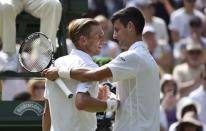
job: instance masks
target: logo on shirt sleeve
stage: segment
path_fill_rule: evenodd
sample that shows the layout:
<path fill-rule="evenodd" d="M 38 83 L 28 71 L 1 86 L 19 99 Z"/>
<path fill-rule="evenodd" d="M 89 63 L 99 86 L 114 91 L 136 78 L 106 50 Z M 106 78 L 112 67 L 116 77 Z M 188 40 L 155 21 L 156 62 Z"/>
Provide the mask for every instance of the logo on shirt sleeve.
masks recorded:
<path fill-rule="evenodd" d="M 125 58 L 121 57 L 120 58 L 121 60 L 125 62 L 126 61 Z"/>

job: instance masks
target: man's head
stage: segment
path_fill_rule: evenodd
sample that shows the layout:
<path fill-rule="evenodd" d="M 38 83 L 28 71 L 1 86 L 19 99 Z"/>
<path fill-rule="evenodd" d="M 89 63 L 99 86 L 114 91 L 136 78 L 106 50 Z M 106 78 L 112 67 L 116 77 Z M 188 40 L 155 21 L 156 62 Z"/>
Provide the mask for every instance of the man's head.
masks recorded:
<path fill-rule="evenodd" d="M 103 41 L 104 33 L 101 26 L 98 22 L 93 19 L 87 18 L 80 18 L 82 19 L 77 19 L 72 21 L 69 25 L 68 27 L 69 33 L 69 37 L 72 41 L 76 47 L 76 48 L 81 50 L 87 53 L 92 56 L 99 54 L 102 47 Z"/>
<path fill-rule="evenodd" d="M 191 10 L 192 12 L 195 8 L 195 6 L 196 0 L 183 0 L 184 5 L 185 9 L 191 13 Z"/>
<path fill-rule="evenodd" d="M 176 96 L 178 86 L 176 81 L 172 76 L 171 74 L 164 74 L 161 79 L 160 83 L 161 89 L 161 93 L 162 91 L 163 95 L 167 95 L 165 94 L 172 92 L 174 96 L 175 94 Z"/>
<path fill-rule="evenodd" d="M 196 16 L 194 16 L 189 22 L 190 27 L 192 34 L 195 34 L 201 36 L 203 24 L 200 18 Z"/>
<path fill-rule="evenodd" d="M 203 131 L 203 127 L 202 123 L 198 120 L 198 117 L 196 113 L 192 111 L 188 111 L 179 122 L 177 125 L 176 130 L 179 131 Z"/>
<path fill-rule="evenodd" d="M 195 68 L 199 67 L 203 62 L 203 51 L 202 47 L 203 48 L 199 42 L 197 41 L 195 41 L 191 39 L 187 39 L 186 52 L 186 60 L 189 66 Z"/>
<path fill-rule="evenodd" d="M 178 101 L 177 105 L 176 118 L 179 120 L 181 120 L 183 116 L 184 116 L 186 112 L 191 111 L 195 112 L 197 115 L 200 111 L 200 106 L 197 102 L 192 99 L 188 97 L 183 97 Z"/>
<path fill-rule="evenodd" d="M 155 15 L 154 2 L 150 1 L 151 2 L 144 1 L 146 2 L 143 2 L 139 5 L 141 6 L 139 6 L 143 13 L 145 17 L 146 22 L 151 22 L 153 16 Z"/>
<path fill-rule="evenodd" d="M 113 35 L 114 39 L 118 40 L 119 44 L 121 49 L 121 46 L 126 46 L 129 48 L 130 46 L 134 41 L 137 37 L 142 37 L 142 32 L 145 24 L 145 20 L 143 14 L 137 8 L 133 7 L 129 7 L 120 10 L 115 13 L 114 14 L 111 19 L 112 22 L 114 26 L 114 33 Z"/>

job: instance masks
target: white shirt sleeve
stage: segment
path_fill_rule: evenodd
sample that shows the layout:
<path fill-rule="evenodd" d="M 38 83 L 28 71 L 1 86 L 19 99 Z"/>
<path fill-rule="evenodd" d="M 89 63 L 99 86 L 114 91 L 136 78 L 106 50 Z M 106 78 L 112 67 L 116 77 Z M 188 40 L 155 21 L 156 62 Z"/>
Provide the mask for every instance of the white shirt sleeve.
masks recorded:
<path fill-rule="evenodd" d="M 130 51 L 128 52 L 122 53 L 109 63 L 103 66 L 109 67 L 107 68 L 111 68 L 110 69 L 112 73 L 113 82 L 119 81 L 135 77 L 139 69 L 138 68 L 139 64 L 138 63 L 138 57 L 134 52 Z"/>
<path fill-rule="evenodd" d="M 76 94 L 79 92 L 80 92 L 84 93 L 89 92 L 89 88 L 93 88 L 92 82 L 83 82 L 85 83 L 80 83 L 77 85 Z"/>
<path fill-rule="evenodd" d="M 176 17 L 173 13 L 170 18 L 169 28 L 170 30 L 174 30 L 177 31 L 178 29 L 178 25 L 179 25 Z"/>

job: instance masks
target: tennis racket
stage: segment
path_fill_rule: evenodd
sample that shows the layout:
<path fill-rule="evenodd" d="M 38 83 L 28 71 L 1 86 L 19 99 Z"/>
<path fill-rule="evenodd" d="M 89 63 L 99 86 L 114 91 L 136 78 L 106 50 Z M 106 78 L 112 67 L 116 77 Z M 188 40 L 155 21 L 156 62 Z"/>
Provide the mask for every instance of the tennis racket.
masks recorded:
<path fill-rule="evenodd" d="M 52 65 L 54 61 L 53 54 L 54 56 L 54 49 L 52 45 L 51 41 L 47 36 L 40 32 L 36 32 L 34 33 L 33 33 L 26 38 L 25 38 L 20 47 L 19 52 L 19 59 L 21 66 L 25 68 L 27 71 L 37 73 L 35 72 L 40 72 L 49 67 L 50 67 L 51 63 Z M 68 98 L 72 98 L 73 96 L 72 92 L 69 90 L 61 79 L 56 79 L 55 81 Z"/>

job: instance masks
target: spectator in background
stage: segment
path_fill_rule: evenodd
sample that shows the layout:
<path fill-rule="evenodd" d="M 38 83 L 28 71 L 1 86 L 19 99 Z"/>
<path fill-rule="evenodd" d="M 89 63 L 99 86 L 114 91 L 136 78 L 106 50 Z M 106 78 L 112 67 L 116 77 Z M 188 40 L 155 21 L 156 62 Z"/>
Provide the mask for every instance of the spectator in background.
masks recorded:
<path fill-rule="evenodd" d="M 0 3 L 0 37 L 2 37 L 3 43 L 3 51 L 7 53 L 8 57 L 7 63 L 3 69 L 3 71 L 11 70 L 12 71 L 17 71 L 17 64 L 18 62 L 16 52 L 16 39 L 15 41 L 16 33 L 16 23 L 15 25 L 16 16 L 23 10 L 24 10 L 29 13 L 38 18 L 40 18 L 41 21 L 40 26 L 40 31 L 44 33 L 50 38 L 51 38 L 55 51 L 56 49 L 56 35 L 60 21 L 62 8 L 60 3 L 59 0 L 1 0 Z"/>
<path fill-rule="evenodd" d="M 96 12 L 98 14 L 103 14 L 103 15 L 108 17 L 108 14 L 106 5 L 105 0 L 88 0 L 88 7 L 92 12 Z"/>
<path fill-rule="evenodd" d="M 177 106 L 176 117 L 178 121 L 174 123 L 169 127 L 169 131 L 176 131 L 176 128 L 181 120 L 187 112 L 191 112 L 191 111 L 195 113 L 197 116 L 197 114 L 200 110 L 200 105 L 193 100 L 187 97 L 184 97 L 182 98 L 178 101 Z"/>
<path fill-rule="evenodd" d="M 110 18 L 111 17 L 113 13 L 122 8 L 123 8 L 123 0 L 88 0 L 88 8 L 93 11 L 96 12 L 98 13 L 96 14 L 102 14 L 108 18 Z"/>
<path fill-rule="evenodd" d="M 189 27 L 189 22 L 193 16 L 197 16 L 198 17 L 203 21 L 205 21 L 205 16 L 199 11 L 195 9 L 195 4 L 196 0 L 183 0 L 185 6 L 175 11 L 171 14 L 169 28 L 171 32 L 171 36 L 173 44 L 176 44 L 180 39 L 188 37 L 191 33 L 191 31 Z"/>
<path fill-rule="evenodd" d="M 197 102 L 201 105 L 201 109 L 198 115 L 201 122 L 204 122 L 202 123 L 206 124 L 206 66 L 204 70 L 202 73 L 201 78 L 203 82 L 202 83 L 198 88 L 190 93 L 189 97 Z"/>
<path fill-rule="evenodd" d="M 197 115 L 195 112 L 189 111 L 190 112 L 186 112 L 182 119 L 180 120 L 176 128 L 176 131 L 203 131 L 203 127 L 202 123 L 198 120 Z"/>
<path fill-rule="evenodd" d="M 184 58 L 184 51 L 186 46 L 190 40 L 195 41 L 201 44 L 203 48 L 206 48 L 206 37 L 203 37 L 202 32 L 203 34 L 203 24 L 200 18 L 196 16 L 195 16 L 189 21 L 189 25 L 191 32 L 191 34 L 187 37 L 183 39 L 181 39 L 178 43 L 174 45 L 173 53 L 175 60 L 175 64 L 179 64 L 179 63 L 183 62 Z M 206 57 L 204 56 L 205 61 L 206 61 Z"/>
<path fill-rule="evenodd" d="M 151 54 L 154 58 L 159 66 L 164 70 L 162 71 L 169 73 L 171 70 L 173 66 L 173 59 L 172 52 L 170 46 L 166 43 L 164 42 L 166 41 L 158 41 L 155 36 L 155 31 L 153 27 L 149 25 L 147 25 L 144 27 L 143 34 L 143 38 L 148 47 L 149 50 Z"/>
<path fill-rule="evenodd" d="M 45 80 L 35 79 L 31 79 L 28 81 L 27 88 L 27 89 L 29 93 L 31 96 L 31 100 L 38 101 L 43 101 L 44 99 L 45 82 Z"/>
<path fill-rule="evenodd" d="M 107 6 L 108 18 L 110 18 L 111 17 L 113 13 L 123 8 L 124 7 L 123 2 L 123 0 L 105 0 L 106 8 Z"/>
<path fill-rule="evenodd" d="M 103 48 L 102 46 L 101 51 L 99 55 L 96 56 L 98 57 L 107 57 L 114 58 L 121 52 L 119 47 L 118 44 L 110 39 L 111 37 L 112 28 L 112 24 L 106 17 L 102 15 L 99 15 L 94 18 L 94 19 L 100 23 L 104 32 L 104 39 Z"/>
<path fill-rule="evenodd" d="M 204 10 L 206 7 L 206 0 L 197 0 L 196 3 L 196 8 L 202 12 L 204 12 Z"/>
<path fill-rule="evenodd" d="M 183 1 L 181 0 L 156 0 L 156 2 L 154 4 L 155 12 L 155 16 L 162 18 L 166 23 L 168 26 L 169 22 L 170 16 L 173 11 L 180 6 L 179 5 L 176 1 Z"/>
<path fill-rule="evenodd" d="M 166 119 L 168 124 L 168 127 L 165 129 L 169 129 L 168 128 L 172 123 L 176 122 L 176 116 L 175 118 L 176 110 L 176 106 L 178 99 L 178 90 L 177 83 L 172 77 L 172 75 L 168 74 L 164 74 L 160 82 L 161 88 L 161 92 L 163 93 L 163 97 L 161 101 L 161 106 L 164 111 L 166 115 Z"/>
<path fill-rule="evenodd" d="M 201 83 L 201 80 L 200 75 L 204 68 L 203 61 L 203 50 L 201 44 L 192 40 L 189 40 L 186 46 L 185 55 L 185 62 L 181 64 L 175 66 L 173 71 L 173 75 L 174 79 L 178 82 L 179 87 L 180 97 L 185 96 L 186 96 L 192 91 L 198 87 Z"/>
<path fill-rule="evenodd" d="M 31 100 L 31 97 L 30 92 L 29 94 L 26 90 L 25 92 L 21 92 L 15 95 L 13 99 L 14 100 L 20 101 L 24 101 Z"/>
<path fill-rule="evenodd" d="M 167 28 L 166 24 L 164 20 L 158 17 L 154 16 L 155 13 L 154 4 L 153 2 L 147 2 L 145 1 L 140 4 L 140 7 L 143 12 L 143 14 L 145 18 L 145 23 L 146 21 L 145 25 L 149 25 L 153 27 L 155 31 L 155 36 L 157 39 L 158 40 L 163 40 L 167 45 L 169 41 L 168 31 L 167 33 Z"/>
<path fill-rule="evenodd" d="M 22 92 L 26 91 L 26 80 L 24 79 L 18 78 L 20 79 L 6 79 L 2 80 L 2 100 L 8 101 L 13 100 L 14 96 L 19 93 Z"/>

